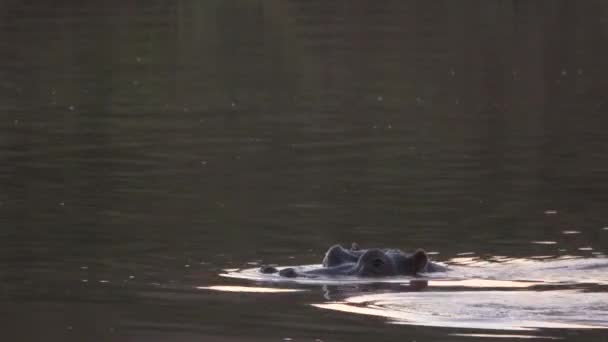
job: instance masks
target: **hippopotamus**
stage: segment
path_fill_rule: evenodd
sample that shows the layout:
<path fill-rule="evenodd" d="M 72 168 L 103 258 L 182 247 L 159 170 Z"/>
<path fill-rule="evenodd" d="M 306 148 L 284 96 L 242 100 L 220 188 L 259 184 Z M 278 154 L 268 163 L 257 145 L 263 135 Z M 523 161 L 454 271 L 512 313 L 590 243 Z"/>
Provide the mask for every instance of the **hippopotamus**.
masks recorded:
<path fill-rule="evenodd" d="M 429 261 L 428 256 L 424 250 L 418 249 L 411 253 L 406 253 L 398 249 L 362 249 L 354 242 L 349 250 L 339 245 L 331 246 L 326 253 L 322 263 L 322 267 L 309 270 L 299 270 L 295 268 L 286 268 L 279 270 L 271 266 L 261 266 L 260 273 L 277 273 L 281 276 L 291 278 L 298 277 L 343 276 L 378 277 L 403 275 L 414 276 L 420 273 L 447 271 L 446 267 Z"/>

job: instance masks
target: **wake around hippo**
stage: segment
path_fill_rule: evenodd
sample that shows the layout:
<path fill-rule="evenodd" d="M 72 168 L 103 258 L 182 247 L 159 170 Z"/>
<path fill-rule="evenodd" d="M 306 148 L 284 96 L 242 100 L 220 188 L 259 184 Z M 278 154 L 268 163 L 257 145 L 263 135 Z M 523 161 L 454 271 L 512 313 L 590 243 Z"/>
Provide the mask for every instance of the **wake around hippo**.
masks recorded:
<path fill-rule="evenodd" d="M 291 278 L 298 277 L 343 276 L 378 277 L 403 275 L 414 276 L 420 273 L 447 271 L 446 267 L 430 262 L 425 250 L 419 249 L 412 253 L 406 253 L 397 249 L 362 249 L 354 242 L 349 250 L 339 245 L 334 245 L 328 249 L 323 260 L 322 267 L 309 270 L 299 270 L 295 268 L 286 268 L 279 270 L 271 266 L 262 266 L 259 272 L 268 274 L 277 273 L 281 276 Z"/>

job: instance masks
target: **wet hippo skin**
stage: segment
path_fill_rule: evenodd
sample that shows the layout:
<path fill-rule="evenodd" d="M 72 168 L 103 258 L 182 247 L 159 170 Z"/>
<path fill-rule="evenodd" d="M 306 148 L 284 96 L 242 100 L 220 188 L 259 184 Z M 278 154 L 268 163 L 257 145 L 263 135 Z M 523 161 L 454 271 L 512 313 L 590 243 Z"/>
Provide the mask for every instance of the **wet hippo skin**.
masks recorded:
<path fill-rule="evenodd" d="M 339 245 L 335 245 L 329 248 L 325 255 L 321 267 L 314 269 L 304 271 L 293 268 L 286 268 L 279 271 L 275 268 L 270 266 L 262 266 L 259 272 L 266 273 L 279 273 L 281 276 L 290 278 L 299 277 L 338 276 L 380 277 L 387 276 L 408 275 L 412 276 L 421 273 L 446 271 L 445 267 L 429 261 L 429 259 L 425 251 L 420 248 L 412 253 L 406 253 L 397 249 L 362 249 L 354 242 L 351 248 L 347 249 Z"/>

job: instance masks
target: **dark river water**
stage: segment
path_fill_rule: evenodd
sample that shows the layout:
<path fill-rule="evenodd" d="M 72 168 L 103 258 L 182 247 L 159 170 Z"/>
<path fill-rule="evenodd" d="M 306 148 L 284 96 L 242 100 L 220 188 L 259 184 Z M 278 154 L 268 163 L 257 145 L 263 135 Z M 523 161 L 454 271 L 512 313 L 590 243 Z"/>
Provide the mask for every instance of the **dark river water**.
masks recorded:
<path fill-rule="evenodd" d="M 602 261 L 608 249 L 608 115 L 608 3 L 601 1 L 446 1 L 324 1 L 320 0 L 258 1 L 6 1 L 0 4 L 0 339 L 12 341 L 491 341 L 472 315 L 460 325 L 426 325 L 415 310 L 404 319 L 411 324 L 392 324 L 392 313 L 358 314 L 361 294 L 371 295 L 364 302 L 389 311 L 416 301 L 426 316 L 431 308 L 454 319 L 461 309 L 507 298 L 495 291 L 472 296 L 444 290 L 430 306 L 433 291 L 395 292 L 393 298 L 378 297 L 387 289 L 285 285 L 303 292 L 265 293 L 238 290 L 237 286 L 277 288 L 275 284 L 219 276 L 228 269 L 252 268 L 261 263 L 284 265 L 319 263 L 328 246 L 355 241 L 367 247 L 425 248 L 438 261 L 504 256 L 519 260 L 578 256 L 584 270 L 588 259 Z M 550 291 L 507 293 L 512 321 L 522 319 L 532 298 L 547 298 L 543 308 L 556 304 L 566 313 L 571 305 L 601 326 L 608 327 L 606 268 L 593 266 L 593 279 L 585 272 L 576 273 L 589 296 L 557 295 Z M 606 341 L 607 330 L 571 326 L 526 331 L 526 335 L 590 341 Z M 490 334 L 507 334 L 500 339 L 518 338 L 497 319 Z M 331 311 L 336 294 L 347 303 Z M 208 290 L 215 286 L 227 286 L 237 292 Z M 492 305 L 477 313 L 487 318 Z"/>

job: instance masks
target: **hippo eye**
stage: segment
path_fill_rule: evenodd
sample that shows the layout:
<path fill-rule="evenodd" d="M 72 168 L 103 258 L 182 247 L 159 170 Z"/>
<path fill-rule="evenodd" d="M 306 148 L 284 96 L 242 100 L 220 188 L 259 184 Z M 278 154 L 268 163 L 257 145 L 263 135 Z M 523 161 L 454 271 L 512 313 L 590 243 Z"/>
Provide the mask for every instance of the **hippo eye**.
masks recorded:
<path fill-rule="evenodd" d="M 375 259 L 372 261 L 372 265 L 377 268 L 378 268 L 384 265 L 384 261 L 380 259 Z"/>

